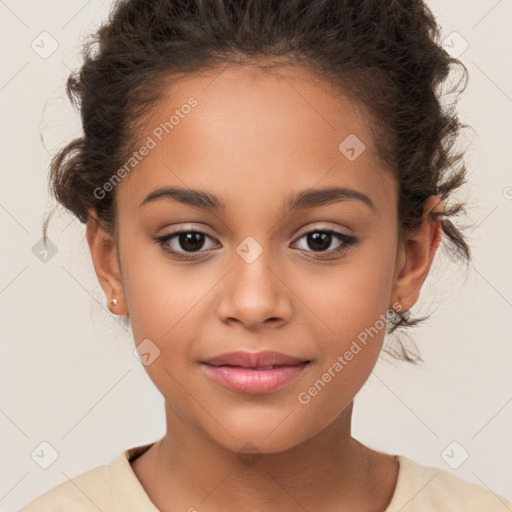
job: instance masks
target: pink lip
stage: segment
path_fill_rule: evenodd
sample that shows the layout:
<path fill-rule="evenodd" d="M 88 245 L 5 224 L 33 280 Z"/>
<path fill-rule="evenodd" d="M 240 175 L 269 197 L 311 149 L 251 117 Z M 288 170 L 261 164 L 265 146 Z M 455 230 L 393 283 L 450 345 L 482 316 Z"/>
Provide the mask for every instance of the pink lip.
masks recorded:
<path fill-rule="evenodd" d="M 250 352 L 241 350 L 237 351 L 223 353 L 217 356 L 204 360 L 203 362 L 216 366 L 224 365 L 239 366 L 246 368 L 253 368 L 272 365 L 296 365 L 304 362 L 308 362 L 308 360 L 273 351 Z"/>
<path fill-rule="evenodd" d="M 237 351 L 222 354 L 202 362 L 202 365 L 209 376 L 216 382 L 225 387 L 248 394 L 259 394 L 272 392 L 288 383 L 302 373 L 309 363 L 309 361 L 277 352 L 269 351 L 254 353 L 243 351 Z M 265 367 L 277 365 L 272 369 L 260 369 Z"/>

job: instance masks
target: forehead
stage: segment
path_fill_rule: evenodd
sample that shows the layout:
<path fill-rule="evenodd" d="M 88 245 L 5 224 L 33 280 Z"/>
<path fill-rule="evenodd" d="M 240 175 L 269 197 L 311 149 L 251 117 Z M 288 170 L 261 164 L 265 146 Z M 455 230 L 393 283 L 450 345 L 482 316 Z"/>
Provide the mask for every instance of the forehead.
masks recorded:
<path fill-rule="evenodd" d="M 175 80 L 170 78 L 165 93 L 138 129 L 139 146 L 133 149 L 139 154 L 136 167 L 125 175 L 116 192 L 138 205 L 151 190 L 169 184 L 210 190 L 223 197 L 246 195 L 244 200 L 260 191 L 268 197 L 295 189 L 311 188 L 318 184 L 325 186 L 337 185 L 358 188 L 367 194 L 382 195 L 382 183 L 395 187 L 376 154 L 371 134 L 372 118 L 362 104 L 352 101 L 310 71 L 294 66 L 280 66 L 265 70 L 249 65 L 231 65 L 206 72 L 187 75 Z"/>

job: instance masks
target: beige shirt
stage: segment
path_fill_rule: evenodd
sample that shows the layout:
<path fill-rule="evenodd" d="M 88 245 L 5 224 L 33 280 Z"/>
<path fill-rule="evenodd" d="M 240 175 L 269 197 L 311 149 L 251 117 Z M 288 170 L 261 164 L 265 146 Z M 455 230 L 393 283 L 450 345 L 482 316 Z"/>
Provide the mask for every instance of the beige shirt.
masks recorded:
<path fill-rule="evenodd" d="M 51 489 L 22 508 L 19 512 L 107 512 L 158 512 L 133 471 L 129 461 L 145 452 L 153 443 L 125 450 L 109 464 L 99 466 L 77 476 Z M 398 455 L 400 466 L 396 488 L 390 504 L 384 512 L 501 512 L 512 511 L 512 505 L 502 497 L 479 485 L 470 483 L 443 469 L 421 465 L 404 456 Z"/>

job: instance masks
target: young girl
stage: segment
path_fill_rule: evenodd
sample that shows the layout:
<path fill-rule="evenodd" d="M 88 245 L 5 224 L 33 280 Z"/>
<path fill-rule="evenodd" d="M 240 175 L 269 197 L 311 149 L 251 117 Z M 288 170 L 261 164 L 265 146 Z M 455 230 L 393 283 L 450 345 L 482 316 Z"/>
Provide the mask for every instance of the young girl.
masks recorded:
<path fill-rule="evenodd" d="M 97 467 L 52 489 L 23 508 L 21 512 L 82 511 L 325 511 L 502 511 L 512 509 L 503 497 L 439 468 L 423 466 L 406 457 L 372 450 L 350 436 L 353 399 L 373 371 L 386 335 L 420 322 L 410 315 L 442 238 L 454 255 L 469 261 L 470 253 L 461 231 L 447 218 L 460 212 L 463 205 L 449 205 L 450 194 L 465 182 L 465 165 L 453 146 L 461 126 L 456 113 L 442 106 L 438 92 L 454 64 L 465 67 L 442 48 L 435 18 L 421 0 L 126 0 L 117 2 L 109 20 L 89 43 L 82 68 L 68 79 L 68 95 L 80 104 L 84 135 L 61 150 L 51 163 L 51 186 L 56 199 L 84 223 L 94 267 L 111 312 L 130 322 L 140 360 L 165 400 L 166 434 L 160 441 L 126 450 L 108 465 Z M 414 363 L 417 358 L 403 346 L 394 356 Z"/>

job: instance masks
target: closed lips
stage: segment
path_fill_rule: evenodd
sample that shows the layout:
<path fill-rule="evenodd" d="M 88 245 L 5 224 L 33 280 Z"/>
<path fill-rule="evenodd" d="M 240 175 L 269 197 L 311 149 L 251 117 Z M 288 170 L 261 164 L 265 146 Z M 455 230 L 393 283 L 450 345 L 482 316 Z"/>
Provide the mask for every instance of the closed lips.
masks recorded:
<path fill-rule="evenodd" d="M 273 352 L 258 353 L 240 352 L 223 354 L 202 362 L 206 375 L 218 384 L 237 393 L 251 394 L 255 395 L 273 392 L 285 386 L 298 378 L 309 364 L 309 360 Z"/>
<path fill-rule="evenodd" d="M 271 369 L 283 367 L 288 366 L 297 366 L 301 364 L 306 364 L 310 361 L 303 361 L 305 362 L 298 363 L 294 365 L 272 365 L 256 367 L 249 366 L 235 365 L 212 365 L 210 364 L 212 366 L 227 367 L 236 367 L 249 369 L 256 370 L 271 370 Z M 208 364 L 210 363 L 205 363 Z"/>
<path fill-rule="evenodd" d="M 252 352 L 239 350 L 239 351 L 224 353 L 205 360 L 202 362 L 214 366 L 228 366 L 262 370 L 267 370 L 283 366 L 293 366 L 302 365 L 310 362 L 310 360 L 273 351 Z"/>

